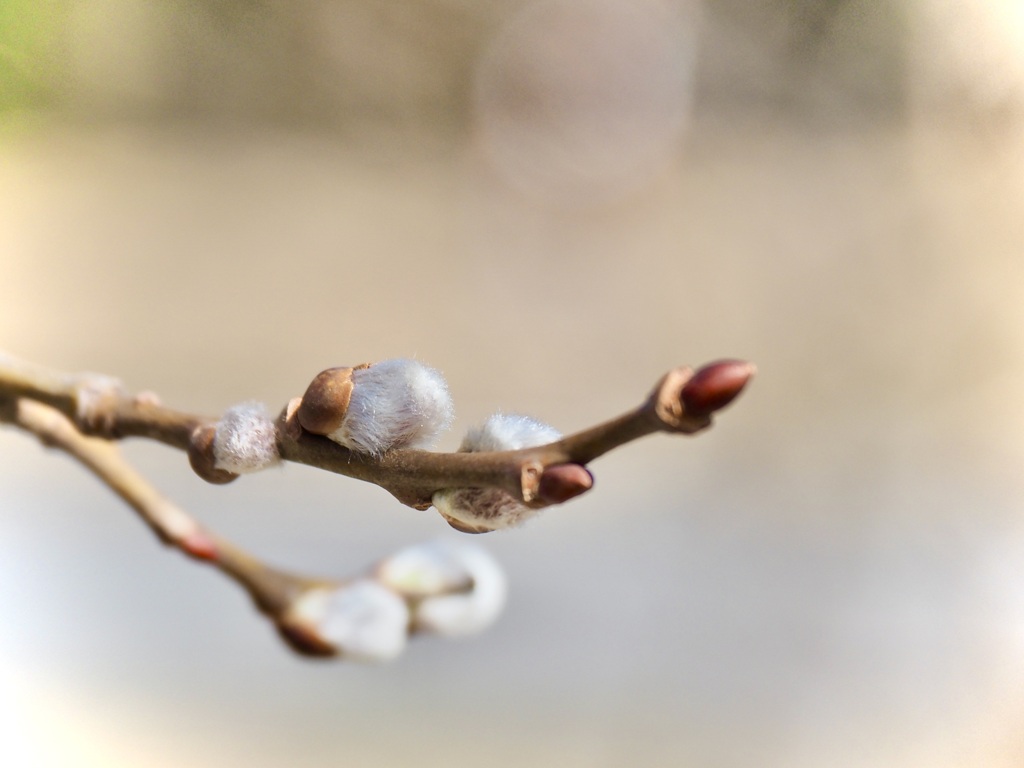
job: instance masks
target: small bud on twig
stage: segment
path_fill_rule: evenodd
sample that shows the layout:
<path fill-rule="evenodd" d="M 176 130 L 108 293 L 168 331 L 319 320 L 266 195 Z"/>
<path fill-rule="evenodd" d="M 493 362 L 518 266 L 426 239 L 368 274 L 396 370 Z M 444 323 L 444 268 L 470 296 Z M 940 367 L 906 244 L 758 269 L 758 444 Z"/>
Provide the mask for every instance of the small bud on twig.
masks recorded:
<path fill-rule="evenodd" d="M 560 504 L 585 492 L 593 487 L 593 475 L 584 467 L 577 464 L 563 464 L 549 467 L 541 475 L 537 497 L 539 501 L 548 504 Z"/>
<path fill-rule="evenodd" d="M 706 365 L 699 369 L 683 387 L 680 398 L 686 412 L 691 415 L 704 415 L 723 408 L 736 398 L 756 371 L 756 367 L 752 363 L 736 360 L 722 360 Z"/>
<path fill-rule="evenodd" d="M 218 548 L 215 539 L 203 530 L 197 527 L 179 541 L 179 545 L 184 552 L 197 559 L 202 560 L 211 561 L 216 559 L 218 555 Z"/>

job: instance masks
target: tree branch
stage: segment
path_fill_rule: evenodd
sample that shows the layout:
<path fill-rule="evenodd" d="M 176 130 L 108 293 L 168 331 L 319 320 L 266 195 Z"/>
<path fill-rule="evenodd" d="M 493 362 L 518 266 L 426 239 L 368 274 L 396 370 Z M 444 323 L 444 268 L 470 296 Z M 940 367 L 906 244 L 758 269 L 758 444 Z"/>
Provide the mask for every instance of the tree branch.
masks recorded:
<path fill-rule="evenodd" d="M 82 435 L 65 415 L 47 404 L 22 398 L 1 398 L 0 403 L 0 422 L 8 422 L 38 437 L 44 445 L 61 450 L 82 464 L 133 508 L 163 543 L 177 549 L 192 559 L 211 565 L 245 588 L 262 614 L 274 623 L 283 639 L 298 653 L 310 656 L 333 656 L 352 650 L 332 640 L 331 633 L 322 630 L 331 621 L 338 636 L 339 617 L 327 614 L 328 605 L 319 615 L 303 607 L 313 599 L 319 607 L 326 597 L 345 591 L 346 583 L 296 575 L 274 568 L 210 531 L 159 492 L 124 460 L 116 446 L 108 441 Z M 405 634 L 418 631 L 444 631 L 415 621 L 416 612 L 428 598 L 457 596 L 467 600 L 477 586 L 472 574 L 461 574 L 439 585 L 410 589 L 408 584 L 423 580 L 424 566 L 410 576 L 408 566 L 395 576 L 394 557 L 377 566 L 361 583 L 367 583 L 375 576 L 384 595 L 393 594 L 395 604 L 403 603 L 395 629 Z M 373 660 L 390 657 L 394 643 L 383 651 L 364 645 L 354 648 L 355 655 Z M 366 623 L 365 614 L 358 617 L 359 623 Z M 450 571 L 452 563 L 442 563 Z"/>
<path fill-rule="evenodd" d="M 754 365 L 739 361 L 720 361 L 701 368 L 696 374 L 686 366 L 668 372 L 640 406 L 618 417 L 545 445 L 517 450 L 444 453 L 397 449 L 377 455 L 356 452 L 302 428 L 296 415 L 302 399 L 296 398 L 288 404 L 276 422 L 276 442 L 281 458 L 370 482 L 384 488 L 403 504 L 419 509 L 429 508 L 436 493 L 449 488 L 492 488 L 501 490 L 514 499 L 535 508 L 564 501 L 590 488 L 589 476 L 565 466 L 583 467 L 612 449 L 654 432 L 693 434 L 710 427 L 713 414 L 737 396 L 754 373 Z M 115 380 L 100 376 L 63 374 L 0 355 L 0 396 L 32 399 L 49 405 L 70 418 L 80 432 L 112 439 L 143 436 L 189 452 L 198 474 L 213 482 L 226 482 L 236 476 L 213 467 L 212 459 L 204 471 L 201 456 L 208 452 L 217 420 L 167 408 L 151 392 L 129 397 Z"/>
<path fill-rule="evenodd" d="M 452 404 L 438 372 L 408 360 L 321 371 L 302 397 L 291 400 L 275 421 L 256 403 L 232 406 L 219 420 L 166 408 L 152 392 L 129 397 L 117 380 L 94 374 L 68 375 L 0 355 L 0 418 L 75 458 L 126 501 L 165 544 L 214 567 L 242 586 L 294 651 L 313 656 L 340 655 L 377 662 L 398 656 L 410 635 L 422 631 L 454 636 L 478 631 L 493 622 L 504 604 L 505 584 L 501 571 L 485 552 L 467 546 L 425 545 L 408 548 L 378 563 L 368 574 L 343 583 L 301 576 L 275 569 L 206 529 L 160 493 L 123 460 L 113 440 L 128 437 L 151 438 L 185 451 L 198 476 L 219 484 L 285 459 L 374 483 L 418 510 L 434 505 L 448 523 L 462 532 L 479 533 L 519 524 L 538 508 L 563 502 L 591 488 L 593 480 L 585 465 L 615 448 L 654 432 L 694 434 L 711 426 L 712 414 L 736 398 L 755 371 L 750 363 L 722 360 L 695 371 L 683 366 L 667 373 L 638 407 L 618 417 L 559 439 L 554 429 L 526 417 L 495 416 L 467 437 L 458 453 L 437 453 L 400 447 L 418 444 L 450 420 Z"/>

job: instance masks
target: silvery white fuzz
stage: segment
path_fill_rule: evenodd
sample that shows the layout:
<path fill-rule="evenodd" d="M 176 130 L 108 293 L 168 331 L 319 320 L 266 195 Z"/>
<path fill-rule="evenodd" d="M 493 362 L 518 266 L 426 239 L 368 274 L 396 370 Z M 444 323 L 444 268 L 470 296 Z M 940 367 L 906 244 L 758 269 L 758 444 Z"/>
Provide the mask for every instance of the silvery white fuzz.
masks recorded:
<path fill-rule="evenodd" d="M 237 474 L 251 473 L 263 469 L 280 461 L 274 424 L 262 403 L 251 401 L 228 408 L 216 425 L 213 447 L 216 468 Z"/>
<path fill-rule="evenodd" d="M 488 552 L 475 545 L 438 540 L 406 548 L 381 563 L 376 573 L 380 582 L 413 600 L 413 630 L 453 637 L 474 634 L 491 625 L 504 609 L 507 592 L 507 580 L 500 566 Z"/>
<path fill-rule="evenodd" d="M 395 448 L 425 448 L 430 446 L 442 432 L 450 426 L 455 411 L 445 380 L 436 370 L 410 359 L 394 359 L 376 363 L 368 367 L 354 370 L 351 375 L 353 387 L 347 411 L 340 427 L 327 437 L 356 452 L 378 455 Z"/>
<path fill-rule="evenodd" d="M 361 579 L 335 588 L 317 588 L 309 590 L 300 597 L 292 610 L 293 617 L 304 624 L 346 658 L 371 662 L 389 661 L 400 655 L 406 646 L 410 621 L 409 609 L 404 599 L 393 591 L 370 579 Z"/>

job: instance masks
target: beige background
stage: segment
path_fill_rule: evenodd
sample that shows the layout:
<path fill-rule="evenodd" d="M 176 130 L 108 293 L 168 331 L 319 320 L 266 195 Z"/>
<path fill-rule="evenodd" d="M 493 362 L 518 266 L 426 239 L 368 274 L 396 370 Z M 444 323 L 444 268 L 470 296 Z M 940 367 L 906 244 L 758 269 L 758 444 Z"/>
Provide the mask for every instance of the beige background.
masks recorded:
<path fill-rule="evenodd" d="M 212 413 L 251 397 L 278 408 L 324 366 L 413 355 L 446 373 L 459 419 L 440 447 L 453 450 L 465 429 L 496 409 L 524 411 L 571 431 L 633 406 L 668 367 L 728 356 L 755 360 L 760 378 L 710 433 L 693 440 L 653 437 L 597 461 L 595 491 L 513 532 L 480 538 L 508 568 L 512 591 L 507 612 L 491 632 L 467 642 L 417 641 L 395 665 L 374 668 L 302 661 L 288 654 L 234 586 L 160 548 L 126 508 L 70 461 L 7 429 L 0 434 L 0 758 L 15 766 L 522 766 L 1018 766 L 1024 759 L 1024 439 L 1024 19 L 1014 2 L 742 3 L 466 3 L 196 2 L 155 9 L 111 1 L 12 3 L 0 20 L 0 348 L 57 368 L 103 370 L 182 407 Z M 342 576 L 409 542 L 451 533 L 436 515 L 405 509 L 375 488 L 292 465 L 221 488 L 201 484 L 177 453 L 133 442 L 124 449 L 161 487 L 205 522 L 281 566 Z"/>

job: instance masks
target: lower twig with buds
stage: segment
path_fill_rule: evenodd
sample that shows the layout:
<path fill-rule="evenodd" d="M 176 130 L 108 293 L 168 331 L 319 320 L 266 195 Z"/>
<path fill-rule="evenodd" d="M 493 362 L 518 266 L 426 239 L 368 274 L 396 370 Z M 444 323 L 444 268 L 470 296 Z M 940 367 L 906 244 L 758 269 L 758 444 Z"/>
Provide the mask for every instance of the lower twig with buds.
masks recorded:
<path fill-rule="evenodd" d="M 547 506 L 561 504 L 591 489 L 594 481 L 587 464 L 616 447 L 654 432 L 692 434 L 710 427 L 713 414 L 735 400 L 755 372 L 752 363 L 721 360 L 698 369 L 677 368 L 664 375 L 641 405 L 617 418 L 564 437 L 553 428 L 523 415 L 496 414 L 468 434 L 455 454 L 423 451 L 452 421 L 453 409 L 445 380 L 435 370 L 409 359 L 324 370 L 274 420 L 258 402 L 235 405 L 216 420 L 166 408 L 152 392 L 129 397 L 116 380 L 101 376 L 62 374 L 0 354 L 0 419 L 73 456 L 129 503 L 166 544 L 215 567 L 243 586 L 291 647 L 302 654 L 381 662 L 401 654 L 409 637 L 422 632 L 454 637 L 479 631 L 495 621 L 505 601 L 505 579 L 498 565 L 481 548 L 440 542 L 408 548 L 382 561 L 361 576 L 341 582 L 298 576 L 274 569 L 212 533 L 155 490 L 122 459 L 113 441 L 127 437 L 146 437 L 186 451 L 194 472 L 210 483 L 225 483 L 283 461 L 302 463 L 377 484 L 401 502 L 419 510 L 435 506 L 446 521 L 460 532 L 481 533 L 519 525 Z"/>

